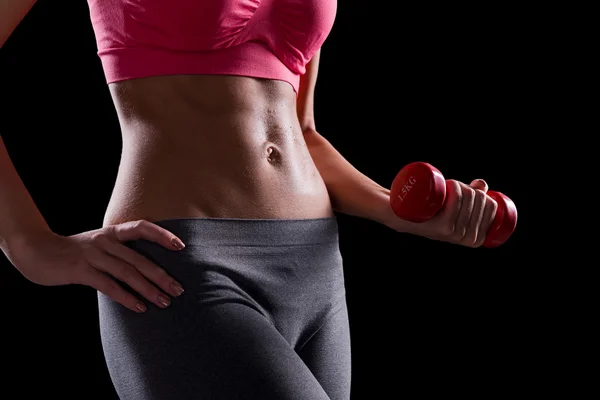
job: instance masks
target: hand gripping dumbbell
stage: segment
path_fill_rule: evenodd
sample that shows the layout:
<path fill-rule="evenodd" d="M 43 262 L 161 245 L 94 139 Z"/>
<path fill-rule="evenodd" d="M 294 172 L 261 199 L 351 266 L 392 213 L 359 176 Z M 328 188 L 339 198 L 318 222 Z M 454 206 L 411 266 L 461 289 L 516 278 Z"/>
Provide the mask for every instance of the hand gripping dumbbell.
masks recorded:
<path fill-rule="evenodd" d="M 413 162 L 402 168 L 393 181 L 390 191 L 390 203 L 393 211 L 400 218 L 408 221 L 420 223 L 432 218 L 442 207 L 446 198 L 446 180 L 438 169 L 427 163 L 421 162 Z M 487 195 L 496 201 L 498 205 L 495 217 L 488 231 L 484 242 L 482 246 L 488 248 L 496 247 L 506 242 L 516 228 L 517 218 L 517 211 L 514 202 L 504 194 L 494 191 L 487 191 Z"/>

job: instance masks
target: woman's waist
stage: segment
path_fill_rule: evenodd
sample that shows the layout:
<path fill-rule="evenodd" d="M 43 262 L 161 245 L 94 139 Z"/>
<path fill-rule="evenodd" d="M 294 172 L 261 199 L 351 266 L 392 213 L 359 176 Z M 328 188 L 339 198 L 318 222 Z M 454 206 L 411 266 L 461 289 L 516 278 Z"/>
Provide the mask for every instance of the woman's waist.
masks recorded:
<path fill-rule="evenodd" d="M 114 188 L 105 217 L 105 225 L 140 219 L 156 220 L 191 217 L 270 219 L 296 219 L 330 217 L 333 213 L 325 184 L 308 153 L 303 157 L 298 154 L 291 154 L 284 160 L 280 160 L 275 163 L 257 154 L 253 156 L 236 150 L 234 157 L 216 157 L 207 148 L 193 157 L 183 154 L 158 155 L 142 157 L 136 161 L 124 153 Z"/>
<path fill-rule="evenodd" d="M 139 240 L 128 242 L 128 246 L 162 266 L 185 285 L 186 292 L 193 293 L 197 300 L 212 301 L 225 297 L 243 296 L 239 299 L 255 301 L 267 310 L 290 310 L 297 314 L 304 303 L 309 302 L 312 310 L 321 306 L 324 312 L 344 297 L 344 279 L 342 258 L 339 247 L 338 226 L 335 217 L 326 218 L 273 220 L 269 219 L 199 218 L 167 219 L 153 222 L 177 235 L 187 245 L 183 251 L 173 252 L 151 241 Z M 261 298 L 252 296 L 260 287 Z"/>
<path fill-rule="evenodd" d="M 153 222 L 178 236 L 187 245 L 183 251 L 173 252 L 151 241 L 141 239 L 129 242 L 128 246 L 167 265 L 172 264 L 187 270 L 194 276 L 208 271 L 233 276 L 254 276 L 254 280 L 269 276 L 276 279 L 269 279 L 262 285 L 275 284 L 282 287 L 292 285 L 303 276 L 311 280 L 310 286 L 316 286 L 315 279 L 323 285 L 332 278 L 343 280 L 342 261 L 339 246 L 338 224 L 335 216 L 326 218 L 294 219 L 249 219 L 227 218 L 177 218 L 161 220 Z"/>

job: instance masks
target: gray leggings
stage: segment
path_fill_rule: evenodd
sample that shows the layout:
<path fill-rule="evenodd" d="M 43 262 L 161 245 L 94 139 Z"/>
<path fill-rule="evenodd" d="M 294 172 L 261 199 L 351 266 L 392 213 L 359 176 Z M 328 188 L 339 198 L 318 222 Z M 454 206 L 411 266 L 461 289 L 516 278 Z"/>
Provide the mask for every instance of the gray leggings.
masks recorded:
<path fill-rule="evenodd" d="M 348 400 L 350 396 L 351 367 L 349 326 L 341 255 L 339 250 L 336 218 L 293 220 L 187 218 L 164 220 L 155 222 L 179 236 L 187 246 L 183 251 L 175 252 L 143 239 L 126 244 L 155 262 L 183 284 L 186 291 L 165 310 L 148 303 L 148 311 L 139 315 L 99 292 L 98 297 L 102 346 L 112 381 L 121 400 L 224 400 L 247 399 L 274 400 Z"/>

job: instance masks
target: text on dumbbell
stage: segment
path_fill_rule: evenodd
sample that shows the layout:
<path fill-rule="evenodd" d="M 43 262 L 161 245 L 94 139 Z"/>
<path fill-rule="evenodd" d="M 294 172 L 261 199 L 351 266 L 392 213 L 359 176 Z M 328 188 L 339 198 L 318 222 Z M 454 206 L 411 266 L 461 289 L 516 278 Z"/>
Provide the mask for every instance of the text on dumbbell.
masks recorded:
<path fill-rule="evenodd" d="M 407 183 L 404 184 L 397 197 L 403 202 L 406 198 L 408 194 L 415 184 L 416 183 L 416 179 L 414 176 L 410 176 L 407 182 Z"/>

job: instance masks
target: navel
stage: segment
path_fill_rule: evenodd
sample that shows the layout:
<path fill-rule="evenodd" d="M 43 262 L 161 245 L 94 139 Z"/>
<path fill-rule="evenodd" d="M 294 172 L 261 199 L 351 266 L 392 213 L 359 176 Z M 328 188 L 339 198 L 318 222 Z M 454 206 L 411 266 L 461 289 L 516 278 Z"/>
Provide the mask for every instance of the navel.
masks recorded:
<path fill-rule="evenodd" d="M 268 146 L 266 150 L 267 157 L 267 161 L 268 161 L 271 163 L 273 163 L 277 161 L 279 153 L 278 152 L 276 148 L 272 146 Z"/>

